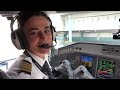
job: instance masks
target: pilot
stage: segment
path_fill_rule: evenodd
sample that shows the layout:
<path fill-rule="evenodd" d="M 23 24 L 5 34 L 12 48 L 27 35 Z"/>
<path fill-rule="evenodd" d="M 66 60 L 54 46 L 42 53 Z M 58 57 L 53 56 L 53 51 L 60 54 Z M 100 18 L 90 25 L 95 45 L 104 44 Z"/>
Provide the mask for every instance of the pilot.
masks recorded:
<path fill-rule="evenodd" d="M 51 20 L 45 12 L 39 11 L 22 11 L 18 13 L 14 19 L 14 20 L 11 21 L 11 31 L 12 29 L 11 38 L 12 42 L 17 49 L 20 50 L 24 50 L 23 54 L 18 57 L 14 63 L 7 71 L 8 75 L 13 79 L 54 79 L 54 77 L 52 73 L 51 74 L 52 69 L 50 65 L 48 60 L 48 56 L 50 53 L 51 49 L 53 46 L 53 42 L 55 39 L 55 30 L 52 24 Z M 14 30 L 13 29 L 13 24 L 15 21 L 16 19 L 18 23 L 18 29 Z"/>

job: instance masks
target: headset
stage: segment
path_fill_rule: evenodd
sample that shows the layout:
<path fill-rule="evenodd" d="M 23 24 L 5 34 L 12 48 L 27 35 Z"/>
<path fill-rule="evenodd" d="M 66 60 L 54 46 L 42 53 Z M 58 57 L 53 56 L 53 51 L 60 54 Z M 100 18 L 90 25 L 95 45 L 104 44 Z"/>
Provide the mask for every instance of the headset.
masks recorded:
<path fill-rule="evenodd" d="M 22 12 L 20 12 L 14 17 L 13 18 L 11 21 L 10 26 L 12 32 L 11 33 L 11 40 L 13 44 L 18 50 L 23 49 L 28 49 L 29 47 L 26 37 L 23 31 L 21 26 L 19 27 L 17 28 L 19 29 L 13 30 L 13 28 L 14 22 L 19 18 L 20 14 L 25 13 L 21 11 Z M 56 40 L 56 32 L 55 28 L 52 24 L 52 23 L 51 19 L 47 16 L 42 15 L 45 13 L 41 11 L 39 13 L 43 14 L 41 15 L 47 18 L 50 22 L 51 23 L 50 27 L 52 35 L 52 41 L 56 41 L 54 42 L 57 43 Z M 53 43 L 52 42 L 52 46 L 48 46 L 50 47 L 54 47 Z"/>

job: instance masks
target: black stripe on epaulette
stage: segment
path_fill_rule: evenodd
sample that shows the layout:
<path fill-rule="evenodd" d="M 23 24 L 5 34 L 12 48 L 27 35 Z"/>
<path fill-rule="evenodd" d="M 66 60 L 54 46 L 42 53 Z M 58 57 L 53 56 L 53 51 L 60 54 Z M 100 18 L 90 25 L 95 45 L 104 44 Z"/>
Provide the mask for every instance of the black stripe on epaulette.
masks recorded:
<path fill-rule="evenodd" d="M 22 60 L 21 64 L 20 65 L 20 69 L 19 73 L 23 72 L 29 74 L 31 74 L 32 66 L 33 65 L 29 62 L 25 60 Z"/>

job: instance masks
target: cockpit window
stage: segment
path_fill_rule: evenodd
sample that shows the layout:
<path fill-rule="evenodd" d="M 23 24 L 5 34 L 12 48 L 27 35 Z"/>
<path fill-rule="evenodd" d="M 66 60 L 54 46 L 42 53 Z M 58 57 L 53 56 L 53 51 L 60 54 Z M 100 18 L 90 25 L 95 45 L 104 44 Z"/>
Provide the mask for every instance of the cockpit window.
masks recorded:
<path fill-rule="evenodd" d="M 58 27 L 58 23 L 54 23 L 56 22 L 54 18 L 55 15 L 51 15 L 51 18 L 53 18 L 53 23 L 56 27 L 57 33 L 57 37 L 56 37 L 58 42 L 62 43 L 63 45 L 67 45 L 72 43 L 84 41 L 82 42 L 92 42 L 107 43 L 112 44 L 110 43 L 115 43 L 120 44 L 119 36 L 118 33 L 117 33 L 120 26 L 119 17 L 120 19 L 120 11 L 92 11 L 90 12 L 75 12 L 71 14 L 60 15 L 56 15 L 56 17 L 61 17 L 61 19 L 59 19 L 59 25 Z M 115 36 L 113 39 L 113 35 Z"/>

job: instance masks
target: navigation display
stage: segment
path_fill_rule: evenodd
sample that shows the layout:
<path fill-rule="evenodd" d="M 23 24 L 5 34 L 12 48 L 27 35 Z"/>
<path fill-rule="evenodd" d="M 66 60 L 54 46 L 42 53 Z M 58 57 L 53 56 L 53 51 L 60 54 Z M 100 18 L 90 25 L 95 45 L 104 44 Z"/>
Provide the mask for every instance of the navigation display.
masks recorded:
<path fill-rule="evenodd" d="M 97 74 L 96 78 L 101 79 L 113 79 L 114 78 L 115 70 L 115 61 L 111 60 L 101 59 L 99 61 L 98 59 L 97 73 Z"/>

